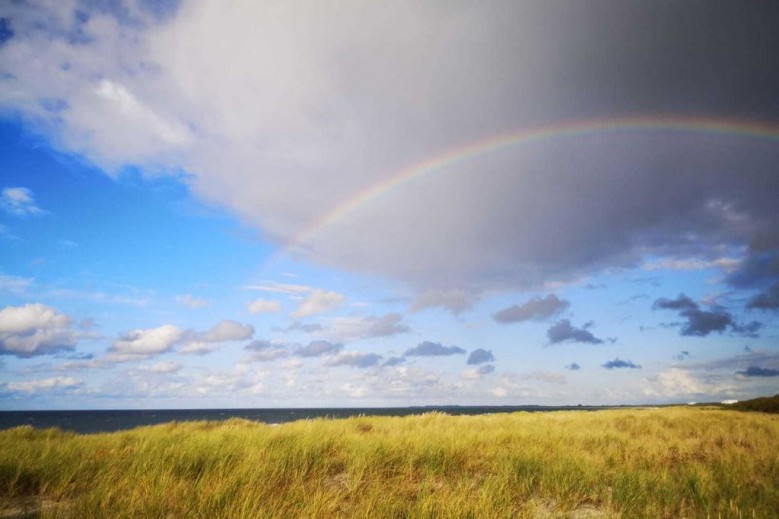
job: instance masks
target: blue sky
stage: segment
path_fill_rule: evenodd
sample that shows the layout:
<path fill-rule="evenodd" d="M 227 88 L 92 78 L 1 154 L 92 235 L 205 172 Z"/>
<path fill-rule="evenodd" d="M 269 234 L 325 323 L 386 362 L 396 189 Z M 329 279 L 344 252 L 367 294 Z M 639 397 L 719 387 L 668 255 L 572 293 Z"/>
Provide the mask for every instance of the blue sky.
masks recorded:
<path fill-rule="evenodd" d="M 739 15 L 753 30 L 747 39 L 724 3 L 714 8 L 711 27 L 681 32 L 667 7 L 647 14 L 641 2 L 621 2 L 618 15 L 627 21 L 655 17 L 661 38 L 604 25 L 597 13 L 572 5 L 560 12 L 540 2 L 496 2 L 494 6 L 350 7 L 338 16 L 318 5 L 273 7 L 249 2 L 166 2 L 71 2 L 18 2 L 0 10 L 0 409 L 237 407 L 663 403 L 748 398 L 779 390 L 779 176 L 779 103 L 765 84 L 779 86 L 779 75 L 766 56 L 777 42 L 768 17 L 750 9 Z M 514 134 L 536 136 L 493 147 L 476 145 Z M 664 50 L 664 40 L 677 42 L 673 60 Z M 736 42 L 723 51 L 717 42 L 729 36 Z M 608 43 L 618 39 L 631 59 Z"/>

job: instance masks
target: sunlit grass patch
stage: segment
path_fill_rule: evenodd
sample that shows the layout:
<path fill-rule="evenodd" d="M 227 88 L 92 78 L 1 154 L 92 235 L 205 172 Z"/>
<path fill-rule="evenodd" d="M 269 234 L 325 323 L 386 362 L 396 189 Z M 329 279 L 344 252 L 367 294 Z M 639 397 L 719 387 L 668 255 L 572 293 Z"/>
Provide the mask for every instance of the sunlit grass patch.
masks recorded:
<path fill-rule="evenodd" d="M 771 517 L 776 513 L 779 496 L 779 416 L 696 408 L 668 408 L 457 416 L 434 413 L 400 418 L 382 417 L 298 421 L 274 427 L 235 418 L 224 422 L 174 423 L 108 434 L 84 435 L 22 427 L 0 432 L 0 504 L 7 510 L 21 501 L 54 503 L 39 510 L 42 517 L 620 517 Z"/>

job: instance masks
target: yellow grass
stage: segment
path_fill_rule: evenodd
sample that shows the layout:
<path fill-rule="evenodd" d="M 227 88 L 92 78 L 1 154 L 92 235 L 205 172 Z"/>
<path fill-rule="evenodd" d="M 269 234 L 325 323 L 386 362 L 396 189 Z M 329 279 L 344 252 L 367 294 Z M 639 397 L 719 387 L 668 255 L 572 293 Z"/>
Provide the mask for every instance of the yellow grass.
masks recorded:
<path fill-rule="evenodd" d="M 38 511 L 42 517 L 279 517 L 377 517 L 628 517 L 776 517 L 779 512 L 779 416 L 696 408 L 663 408 L 467 416 L 452 416 L 436 413 L 400 418 L 381 417 L 301 421 L 275 427 L 236 419 L 220 422 L 174 423 L 109 434 L 83 435 L 22 427 L 0 432 L 0 507 L 8 511 L 21 500 L 34 498 L 49 504 Z"/>

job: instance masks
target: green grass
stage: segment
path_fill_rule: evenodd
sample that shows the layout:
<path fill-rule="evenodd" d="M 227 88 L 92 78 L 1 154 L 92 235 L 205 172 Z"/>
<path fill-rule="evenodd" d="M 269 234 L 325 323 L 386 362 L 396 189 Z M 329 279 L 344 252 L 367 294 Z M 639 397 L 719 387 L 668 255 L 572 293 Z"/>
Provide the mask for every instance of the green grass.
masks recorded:
<path fill-rule="evenodd" d="M 281 517 L 398 517 L 649 517 L 776 517 L 779 501 L 779 416 L 697 408 L 663 408 L 457 416 L 436 413 L 400 418 L 382 417 L 300 421 L 274 427 L 235 419 L 222 422 L 174 423 L 109 434 L 85 435 L 21 427 L 0 432 L 0 506 L 10 507 L 31 495 L 50 503 L 38 513 L 44 517 Z"/>

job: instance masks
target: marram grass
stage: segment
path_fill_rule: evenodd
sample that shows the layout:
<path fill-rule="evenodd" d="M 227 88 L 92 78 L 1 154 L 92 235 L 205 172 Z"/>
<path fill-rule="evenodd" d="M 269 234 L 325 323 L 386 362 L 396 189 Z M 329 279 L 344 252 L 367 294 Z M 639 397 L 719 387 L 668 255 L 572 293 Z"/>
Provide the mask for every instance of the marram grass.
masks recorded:
<path fill-rule="evenodd" d="M 0 510 L 7 514 L 24 499 L 45 503 L 37 512 L 41 517 L 224 518 L 432 517 L 565 517 L 584 518 L 779 517 L 779 416 L 697 408 L 663 408 L 454 416 L 437 413 L 398 418 L 368 417 L 332 420 L 319 419 L 272 426 L 235 419 L 222 422 L 174 423 L 108 434 L 86 435 L 21 427 L 0 432 Z"/>

